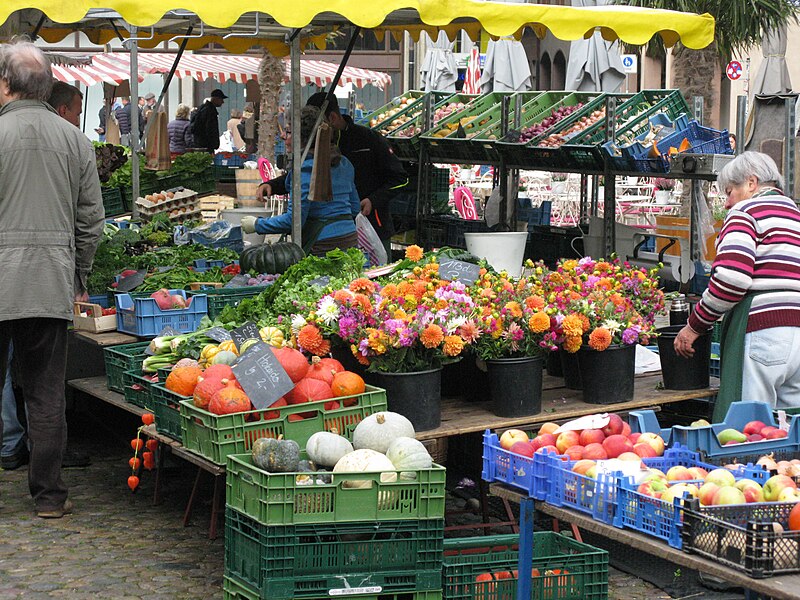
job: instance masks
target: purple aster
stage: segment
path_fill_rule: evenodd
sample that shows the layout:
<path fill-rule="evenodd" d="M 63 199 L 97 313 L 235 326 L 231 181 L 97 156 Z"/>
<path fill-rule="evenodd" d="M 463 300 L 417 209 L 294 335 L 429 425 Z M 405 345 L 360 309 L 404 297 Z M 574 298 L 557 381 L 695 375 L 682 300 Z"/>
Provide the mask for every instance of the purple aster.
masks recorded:
<path fill-rule="evenodd" d="M 622 336 L 622 340 L 624 344 L 629 345 L 635 344 L 638 340 L 640 333 L 640 328 L 637 326 L 631 326 L 623 331 Z"/>

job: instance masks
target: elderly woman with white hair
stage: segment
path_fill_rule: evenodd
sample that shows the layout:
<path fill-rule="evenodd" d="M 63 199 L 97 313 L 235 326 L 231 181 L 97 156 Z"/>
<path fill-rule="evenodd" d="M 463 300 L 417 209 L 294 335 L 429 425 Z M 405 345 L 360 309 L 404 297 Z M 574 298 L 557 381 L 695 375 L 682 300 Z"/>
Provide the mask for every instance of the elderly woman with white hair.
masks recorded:
<path fill-rule="evenodd" d="M 719 189 L 727 195 L 725 207 L 729 210 L 717 240 L 717 251 L 708 288 L 674 343 L 677 353 L 685 357 L 693 355 L 692 344 L 700 334 L 709 330 L 725 314 L 721 343 L 721 385 L 714 413 L 714 421 L 722 421 L 731 403 L 742 399 L 768 402 L 775 408 L 800 407 L 800 212 L 794 200 L 784 194 L 782 177 L 775 163 L 768 155 L 756 152 L 744 152 L 723 168 L 718 177 Z"/>
<path fill-rule="evenodd" d="M 190 107 L 184 104 L 179 104 L 176 110 L 176 115 L 174 120 L 168 123 L 167 127 L 171 157 L 174 158 L 179 155 L 185 153 L 188 149 L 193 147 L 194 143 L 192 133 L 189 127 L 190 122 L 189 117 L 190 111 Z"/>

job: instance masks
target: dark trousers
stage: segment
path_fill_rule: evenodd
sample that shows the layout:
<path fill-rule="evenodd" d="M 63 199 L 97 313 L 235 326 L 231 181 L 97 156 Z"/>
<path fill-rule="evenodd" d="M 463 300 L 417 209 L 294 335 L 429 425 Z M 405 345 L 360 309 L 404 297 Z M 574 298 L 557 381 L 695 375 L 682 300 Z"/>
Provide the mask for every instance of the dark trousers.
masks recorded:
<path fill-rule="evenodd" d="M 28 437 L 30 445 L 29 487 L 37 511 L 61 508 L 67 497 L 67 489 L 61 477 L 61 465 L 67 437 L 67 430 L 65 414 L 65 382 L 68 321 L 61 319 L 41 318 L 0 321 L 0 382 L 5 378 L 9 341 L 13 340 L 14 352 L 19 363 L 23 393 L 28 415 Z M 2 421 L 0 417 L 0 439 L 2 436 Z"/>

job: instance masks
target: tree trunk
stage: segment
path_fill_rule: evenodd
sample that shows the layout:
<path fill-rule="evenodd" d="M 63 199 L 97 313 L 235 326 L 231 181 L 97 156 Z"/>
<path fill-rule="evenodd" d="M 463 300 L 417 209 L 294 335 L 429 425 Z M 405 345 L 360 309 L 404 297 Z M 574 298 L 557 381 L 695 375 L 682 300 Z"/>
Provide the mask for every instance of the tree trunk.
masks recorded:
<path fill-rule="evenodd" d="M 715 43 L 701 50 L 692 50 L 678 44 L 673 51 L 672 76 L 672 82 L 670 87 L 680 90 L 689 104 L 690 111 L 693 107 L 692 97 L 703 96 L 703 124 L 710 127 L 719 128 L 720 118 L 720 87 L 722 74 L 719 55 Z M 681 201 L 680 216 L 689 217 L 691 213 L 691 194 L 692 184 L 691 180 L 684 180 Z M 706 193 L 709 186 L 706 183 L 703 187 Z M 687 115 L 691 119 L 693 114 Z"/>
<path fill-rule="evenodd" d="M 277 133 L 277 120 L 280 92 L 284 77 L 284 65 L 283 60 L 265 51 L 260 63 L 258 76 L 261 95 L 258 128 L 259 135 L 258 148 L 258 154 L 268 159 L 272 162 L 275 158 L 275 140 Z"/>

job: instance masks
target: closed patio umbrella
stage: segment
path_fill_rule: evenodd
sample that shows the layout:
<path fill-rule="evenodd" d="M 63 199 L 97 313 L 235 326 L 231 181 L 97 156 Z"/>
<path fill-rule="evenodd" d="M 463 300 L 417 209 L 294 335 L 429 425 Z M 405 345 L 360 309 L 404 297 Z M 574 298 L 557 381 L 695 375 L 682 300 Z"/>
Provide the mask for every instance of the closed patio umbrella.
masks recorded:
<path fill-rule="evenodd" d="M 599 31 L 595 31 L 589 39 L 581 39 L 571 42 L 566 77 L 565 89 L 581 91 L 596 91 L 613 92 L 620 88 L 626 77 L 619 50 L 618 42 L 608 42 L 604 40 Z M 607 4 L 607 0 L 572 0 L 572 7 L 586 7 L 601 6 Z"/>
<path fill-rule="evenodd" d="M 426 53 L 421 70 L 423 89 L 427 91 L 435 90 L 440 91 L 455 91 L 455 84 L 458 79 L 458 70 L 455 58 L 452 51 L 452 44 L 444 31 L 440 31 L 437 40 L 430 45 Z"/>
<path fill-rule="evenodd" d="M 495 41 L 488 41 L 484 69 L 480 79 L 480 88 L 483 93 L 490 92 L 508 91 L 517 92 L 531 89 L 531 73 L 528 59 L 521 42 L 512 39 L 502 38 Z"/>
<path fill-rule="evenodd" d="M 480 81 L 481 75 L 479 50 L 474 45 L 470 52 L 462 92 L 466 94 L 479 94 L 481 90 Z"/>
<path fill-rule="evenodd" d="M 754 81 L 752 91 L 753 95 L 778 95 L 793 91 L 786 60 L 787 40 L 787 31 L 785 26 L 778 29 L 766 32 L 762 39 L 762 49 L 764 60 L 760 66 Z"/>

